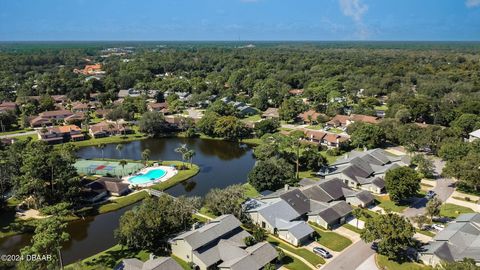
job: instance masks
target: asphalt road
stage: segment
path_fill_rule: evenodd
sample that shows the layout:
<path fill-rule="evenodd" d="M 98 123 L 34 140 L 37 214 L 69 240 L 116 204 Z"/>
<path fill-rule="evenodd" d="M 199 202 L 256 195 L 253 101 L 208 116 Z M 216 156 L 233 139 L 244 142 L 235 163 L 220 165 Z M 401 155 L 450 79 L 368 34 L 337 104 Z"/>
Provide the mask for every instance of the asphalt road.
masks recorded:
<path fill-rule="evenodd" d="M 327 270 L 354 270 L 361 265 L 376 252 L 370 248 L 371 244 L 368 244 L 361 240 L 360 240 L 349 247 L 323 267 L 320 269 Z"/>
<path fill-rule="evenodd" d="M 437 195 L 438 198 L 444 202 L 449 198 L 454 191 L 453 180 L 449 178 L 444 178 L 440 176 L 444 166 L 445 166 L 445 162 L 438 158 L 434 158 L 435 172 L 438 177 L 436 180 L 436 185 L 433 189 Z M 415 202 L 408 208 L 404 210 L 403 215 L 407 217 L 411 217 L 425 213 L 425 208 L 428 201 L 426 198 L 420 198 Z"/>
<path fill-rule="evenodd" d="M 37 131 L 27 131 L 29 132 L 17 133 L 5 135 L 1 135 L 0 138 L 0 139 L 7 138 L 12 138 L 20 136 L 27 135 L 36 134 Z"/>

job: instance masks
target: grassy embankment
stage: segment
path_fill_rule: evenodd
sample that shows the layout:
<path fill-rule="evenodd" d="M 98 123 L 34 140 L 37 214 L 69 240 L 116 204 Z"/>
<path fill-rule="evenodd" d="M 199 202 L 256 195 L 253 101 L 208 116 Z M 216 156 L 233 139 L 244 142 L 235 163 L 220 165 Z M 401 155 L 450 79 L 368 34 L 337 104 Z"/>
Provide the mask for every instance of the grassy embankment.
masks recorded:
<path fill-rule="evenodd" d="M 65 267 L 67 269 L 75 269 L 76 266 L 81 266 L 81 269 L 86 270 L 91 270 L 105 268 L 112 269 L 122 261 L 122 259 L 129 258 L 136 258 L 142 261 L 145 261 L 149 259 L 149 252 L 144 250 L 138 251 L 134 251 L 127 248 L 118 244 L 106 250 L 87 258 L 76 263 L 71 264 Z M 184 270 L 190 270 L 188 263 L 175 256 L 170 256 L 174 259 L 181 265 Z"/>
<path fill-rule="evenodd" d="M 15 206 L 20 202 L 13 200 L 9 200 L 7 207 L 0 215 L 0 238 L 23 233 L 27 230 L 31 229 L 35 220 L 23 220 L 15 217 Z M 92 211 L 89 213 L 96 215 L 114 211 L 130 205 L 142 200 L 150 195 L 145 191 L 138 191 L 130 194 L 92 207 Z M 188 167 L 187 170 L 180 170 L 175 176 L 164 182 L 155 185 L 153 188 L 163 191 L 198 174 L 200 168 L 196 165 L 192 163 L 192 168 Z M 179 165 L 183 162 L 177 161 L 164 161 L 160 164 L 169 166 L 174 165 Z M 79 216 L 72 215 L 65 219 L 69 221 L 79 219 Z M 24 226 L 11 226 L 15 223 L 18 223 Z M 129 162 L 141 162 L 139 161 L 129 160 Z"/>
<path fill-rule="evenodd" d="M 433 269 L 429 266 L 413 262 L 406 262 L 400 263 L 390 260 L 385 256 L 378 254 L 376 256 L 376 262 L 378 266 L 382 269 L 391 270 L 428 270 Z"/>

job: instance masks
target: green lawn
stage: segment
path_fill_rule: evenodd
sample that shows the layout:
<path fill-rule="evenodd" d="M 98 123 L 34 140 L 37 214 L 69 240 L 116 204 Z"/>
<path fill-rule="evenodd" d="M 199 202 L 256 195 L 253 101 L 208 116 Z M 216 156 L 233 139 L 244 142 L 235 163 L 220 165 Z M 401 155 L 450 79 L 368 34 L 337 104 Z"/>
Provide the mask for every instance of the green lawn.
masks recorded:
<path fill-rule="evenodd" d="M 305 128 L 309 129 L 316 130 L 320 130 L 324 127 L 321 125 L 310 125 Z"/>
<path fill-rule="evenodd" d="M 328 231 L 326 231 L 317 226 L 312 223 L 310 223 L 310 224 L 315 231 L 320 235 L 320 240 L 319 238 L 318 243 L 326 247 L 331 250 L 339 252 L 343 250 L 353 243 L 352 242 L 351 240 L 341 235 L 334 232 Z"/>
<path fill-rule="evenodd" d="M 127 258 L 137 258 L 143 261 L 148 260 L 150 254 L 146 251 L 142 251 L 138 252 L 130 250 L 118 244 L 106 250 L 94 255 L 74 264 L 71 264 L 66 267 L 66 269 L 74 269 L 75 266 L 81 265 L 83 270 L 90 270 L 98 269 L 104 267 L 111 269 L 117 265 L 122 259 Z"/>
<path fill-rule="evenodd" d="M 382 208 L 386 211 L 390 211 L 400 213 L 404 211 L 408 206 L 409 205 L 397 205 L 395 202 L 391 201 L 388 195 L 384 196 L 375 196 L 376 198 L 376 202 L 378 205 L 378 206 Z"/>
<path fill-rule="evenodd" d="M 457 205 L 448 203 L 446 203 L 441 206 L 440 215 L 440 216 L 452 218 L 452 219 L 457 218 L 460 214 L 467 213 L 474 213 L 475 211 L 470 208 Z"/>
<path fill-rule="evenodd" d="M 290 270 L 302 270 L 311 269 L 308 266 L 298 259 L 294 257 L 287 255 L 286 254 L 282 262 L 284 267 L 285 267 Z"/>
<path fill-rule="evenodd" d="M 316 172 L 309 170 L 307 171 L 299 171 L 299 178 L 301 179 L 305 178 L 309 178 L 315 180 L 320 180 L 320 178 L 315 174 Z"/>
<path fill-rule="evenodd" d="M 25 140 L 29 138 L 31 138 L 33 142 L 34 141 L 38 140 L 38 135 L 36 134 L 29 134 L 31 135 L 27 135 L 15 136 L 14 139 L 19 140 Z"/>
<path fill-rule="evenodd" d="M 321 153 L 327 160 L 329 165 L 330 164 L 331 164 L 335 162 L 339 157 L 340 156 L 333 156 L 328 154 L 327 151 L 321 151 Z"/>
<path fill-rule="evenodd" d="M 170 256 L 185 270 L 191 270 L 191 268 L 188 263 L 177 257 L 173 255 Z"/>
<path fill-rule="evenodd" d="M 359 234 L 363 231 L 363 230 L 349 224 L 343 224 L 342 227 L 346 228 Z"/>
<path fill-rule="evenodd" d="M 435 236 L 435 234 L 433 232 L 429 231 L 422 230 L 416 229 L 417 232 L 424 235 L 431 237 Z"/>
<path fill-rule="evenodd" d="M 101 138 L 91 138 L 83 141 L 69 142 L 79 147 L 94 146 L 96 146 L 100 144 L 114 144 L 129 142 L 149 138 L 143 134 L 139 133 L 132 133 L 134 134 L 120 135 L 113 136 Z"/>
<path fill-rule="evenodd" d="M 197 165 L 193 164 L 192 163 L 191 169 L 189 166 L 187 170 L 179 170 L 177 174 L 171 178 L 164 182 L 159 183 L 152 186 L 153 189 L 160 190 L 162 191 L 167 189 L 192 177 L 196 175 L 200 170 L 200 169 Z M 184 163 L 177 161 L 164 161 L 160 164 L 168 166 L 169 165 L 174 165 L 178 166 Z"/>
<path fill-rule="evenodd" d="M 209 209 L 205 207 L 202 207 L 198 212 L 213 219 L 217 217 L 218 216 L 216 216 L 212 213 L 211 213 Z"/>
<path fill-rule="evenodd" d="M 245 183 L 244 185 L 243 183 L 244 193 L 247 198 L 254 198 L 260 196 L 260 194 L 251 184 L 247 183 Z"/>
<path fill-rule="evenodd" d="M 12 235 L 24 233 L 24 229 L 25 230 L 33 229 L 32 224 L 35 220 L 21 220 L 15 216 L 16 213 L 15 208 L 21 201 L 11 198 L 7 200 L 7 205 L 0 213 L 0 238 L 6 237 Z M 15 227 L 11 225 L 15 224 L 13 223 L 17 223 L 22 226 Z"/>
<path fill-rule="evenodd" d="M 242 121 L 249 122 L 256 122 L 262 119 L 260 114 L 256 114 L 251 116 L 250 116 L 246 118 L 242 119 Z"/>
<path fill-rule="evenodd" d="M 376 258 L 377 264 L 382 268 L 380 269 L 393 270 L 426 270 L 433 269 L 430 267 L 422 264 L 411 262 L 398 263 L 394 261 L 388 260 L 389 259 L 385 256 L 378 254 L 377 253 Z"/>
<path fill-rule="evenodd" d="M 327 131 L 333 133 L 337 134 L 340 134 L 344 132 L 343 130 L 336 128 L 332 128 Z"/>
<path fill-rule="evenodd" d="M 106 213 L 112 211 L 114 211 L 142 200 L 148 196 L 149 196 L 147 192 L 148 191 L 141 191 L 136 193 L 135 193 L 125 196 L 119 198 L 115 200 L 102 204 L 98 207 L 98 212 L 99 214 Z"/>
<path fill-rule="evenodd" d="M 280 247 L 297 255 L 303 258 L 313 265 L 316 266 L 320 264 L 325 264 L 325 260 L 319 256 L 308 250 L 304 248 L 297 248 L 283 241 L 277 239 L 271 236 L 268 236 L 267 239 L 268 242 L 277 247 Z M 308 267 L 306 268 L 302 268 L 304 269 L 308 269 Z"/>
<path fill-rule="evenodd" d="M 24 133 L 29 131 L 33 131 L 35 129 L 29 128 L 25 129 L 22 129 L 10 131 L 2 132 L 0 132 L 0 136 L 6 135 L 17 134 Z"/>

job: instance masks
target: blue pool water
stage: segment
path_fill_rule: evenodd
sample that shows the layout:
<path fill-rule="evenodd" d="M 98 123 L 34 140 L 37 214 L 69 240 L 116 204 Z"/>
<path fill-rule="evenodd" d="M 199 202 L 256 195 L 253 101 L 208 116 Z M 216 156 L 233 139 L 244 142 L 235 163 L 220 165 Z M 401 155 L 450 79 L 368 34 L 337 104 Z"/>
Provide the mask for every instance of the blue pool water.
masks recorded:
<path fill-rule="evenodd" d="M 145 184 L 150 183 L 166 175 L 166 171 L 162 169 L 153 169 L 144 174 L 140 174 L 129 178 L 129 182 L 133 184 Z"/>

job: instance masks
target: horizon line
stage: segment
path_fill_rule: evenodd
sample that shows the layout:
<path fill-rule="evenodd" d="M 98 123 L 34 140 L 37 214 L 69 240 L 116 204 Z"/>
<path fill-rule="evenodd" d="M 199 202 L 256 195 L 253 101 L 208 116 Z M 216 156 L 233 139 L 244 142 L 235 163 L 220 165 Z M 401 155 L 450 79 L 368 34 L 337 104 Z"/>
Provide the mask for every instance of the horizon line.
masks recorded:
<path fill-rule="evenodd" d="M 212 40 L 207 39 L 203 40 L 139 40 L 134 39 L 130 40 L 117 40 L 113 39 L 111 40 L 0 40 L 0 43 L 26 42 L 480 42 L 480 40 L 407 40 L 344 40 L 293 40 L 283 40 L 279 39 L 263 40 L 247 40 L 235 40 L 231 39 L 219 40 L 212 39 Z"/>

